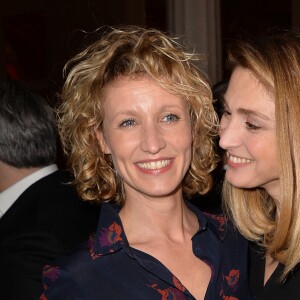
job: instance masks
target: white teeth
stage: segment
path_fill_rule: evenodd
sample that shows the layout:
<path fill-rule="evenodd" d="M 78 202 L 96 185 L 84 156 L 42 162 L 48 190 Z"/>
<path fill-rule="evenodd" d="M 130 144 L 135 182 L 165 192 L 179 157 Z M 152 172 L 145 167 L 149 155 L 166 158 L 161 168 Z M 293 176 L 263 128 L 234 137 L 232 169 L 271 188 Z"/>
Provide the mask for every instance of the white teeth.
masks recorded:
<path fill-rule="evenodd" d="M 229 153 L 228 155 L 228 159 L 234 163 L 251 163 L 252 161 L 252 160 L 244 158 L 242 158 L 230 155 Z"/>
<path fill-rule="evenodd" d="M 162 160 L 160 161 L 151 162 L 145 163 L 137 163 L 138 166 L 143 169 L 154 170 L 163 168 L 169 164 L 170 164 L 171 160 Z"/>

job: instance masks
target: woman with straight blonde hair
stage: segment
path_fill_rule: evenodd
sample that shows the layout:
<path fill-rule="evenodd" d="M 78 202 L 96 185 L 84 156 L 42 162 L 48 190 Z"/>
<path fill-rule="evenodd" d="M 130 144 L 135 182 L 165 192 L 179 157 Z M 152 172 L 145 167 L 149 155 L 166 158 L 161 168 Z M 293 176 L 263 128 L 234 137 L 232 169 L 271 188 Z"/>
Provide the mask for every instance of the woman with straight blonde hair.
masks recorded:
<path fill-rule="evenodd" d="M 300 272 L 299 268 L 300 258 L 300 121 L 300 36 L 297 32 L 285 32 L 274 33 L 252 41 L 236 41 L 229 50 L 229 60 L 232 70 L 228 88 L 224 96 L 224 110 L 220 124 L 220 145 L 227 153 L 227 165 L 223 193 L 226 208 L 236 225 L 244 236 L 251 241 L 250 252 L 250 282 L 253 290 L 259 299 L 300 299 Z"/>

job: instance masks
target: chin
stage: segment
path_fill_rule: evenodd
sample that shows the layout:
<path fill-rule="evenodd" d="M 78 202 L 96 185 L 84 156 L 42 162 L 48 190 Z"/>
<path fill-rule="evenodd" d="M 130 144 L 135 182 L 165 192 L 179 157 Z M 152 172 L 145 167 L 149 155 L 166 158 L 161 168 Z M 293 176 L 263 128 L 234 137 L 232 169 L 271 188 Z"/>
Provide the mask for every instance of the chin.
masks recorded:
<path fill-rule="evenodd" d="M 237 188 L 251 188 L 254 186 L 249 186 L 251 185 L 247 182 L 242 182 L 239 180 L 235 180 L 234 178 L 230 178 L 229 176 L 229 179 L 226 175 L 226 181 L 232 185 L 233 186 Z"/>
<path fill-rule="evenodd" d="M 258 186 L 252 184 L 241 182 L 243 183 L 234 181 L 227 180 L 231 185 L 237 188 L 246 189 L 250 189 L 258 187 Z"/>

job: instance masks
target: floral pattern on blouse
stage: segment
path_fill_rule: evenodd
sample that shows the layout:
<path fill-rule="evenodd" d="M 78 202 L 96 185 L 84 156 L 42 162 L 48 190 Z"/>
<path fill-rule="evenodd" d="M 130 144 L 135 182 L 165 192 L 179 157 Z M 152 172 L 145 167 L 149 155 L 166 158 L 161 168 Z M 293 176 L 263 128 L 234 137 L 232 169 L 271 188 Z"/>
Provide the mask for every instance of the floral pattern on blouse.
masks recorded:
<path fill-rule="evenodd" d="M 102 207 L 97 231 L 82 248 L 70 256 L 61 258 L 55 262 L 54 266 L 46 266 L 43 275 L 45 290 L 40 299 L 45 300 L 63 300 L 67 299 L 74 300 L 96 300 L 100 299 L 111 300 L 190 300 L 195 298 L 182 284 L 179 279 L 166 268 L 160 261 L 148 254 L 129 246 L 118 212 L 118 207 L 105 202 Z M 186 203 L 197 215 L 201 229 L 192 238 L 193 254 L 209 265 L 211 269 L 211 277 L 204 300 L 246 300 L 255 299 L 250 292 L 247 275 L 247 255 L 248 243 L 238 232 L 226 218 L 219 216 L 205 215 L 193 205 Z"/>

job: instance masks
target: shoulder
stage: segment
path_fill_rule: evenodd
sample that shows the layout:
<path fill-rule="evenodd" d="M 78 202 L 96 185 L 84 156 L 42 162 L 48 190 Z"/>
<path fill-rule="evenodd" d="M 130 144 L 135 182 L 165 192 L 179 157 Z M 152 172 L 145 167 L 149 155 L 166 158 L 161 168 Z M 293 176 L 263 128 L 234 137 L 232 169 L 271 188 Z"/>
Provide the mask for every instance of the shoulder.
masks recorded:
<path fill-rule="evenodd" d="M 240 233 L 229 217 L 222 213 L 216 214 L 215 214 L 204 212 L 204 214 L 210 223 L 214 224 L 214 225 L 218 230 L 222 239 L 229 239 L 233 238 L 238 239 L 245 241 L 247 240 L 240 234 Z"/>
<path fill-rule="evenodd" d="M 100 212 L 100 206 L 93 203 L 83 201 L 78 195 L 74 186 L 70 184 L 71 177 L 68 172 L 60 170 L 42 178 L 27 189 L 4 216 L 1 220 L 3 232 L 18 234 L 25 231 L 30 234 L 47 237 L 47 240 L 54 240 L 52 244 L 54 249 L 62 248 L 65 253 L 78 246 L 78 244 L 87 239 L 88 235 L 92 232 L 96 231 Z M 34 240 L 35 244 L 39 244 L 43 248 L 43 239 L 39 238 Z M 29 240 L 33 243 L 33 239 Z"/>
<path fill-rule="evenodd" d="M 95 235 L 91 234 L 88 241 L 72 254 L 58 258 L 53 264 L 45 266 L 43 270 L 43 278 L 44 293 L 42 299 L 82 299 L 79 295 L 86 295 L 91 282 L 92 282 L 102 273 L 104 268 L 100 266 L 98 262 L 102 260 L 96 260 L 93 256 L 93 250 L 95 239 Z"/>
<path fill-rule="evenodd" d="M 41 190 L 45 191 L 50 192 L 50 195 L 53 189 L 68 193 L 74 193 L 75 189 L 73 185 L 71 184 L 72 178 L 70 174 L 67 170 L 58 170 L 48 175 L 43 177 L 37 181 L 32 184 L 26 191 L 37 192 Z"/>
<path fill-rule="evenodd" d="M 26 191 L 28 194 L 27 196 L 32 198 L 36 207 L 38 221 L 41 224 L 45 222 L 52 222 L 54 221 L 59 224 L 68 224 L 73 221 L 75 226 L 79 221 L 84 228 L 86 220 L 89 225 L 91 220 L 96 227 L 99 214 L 100 206 L 88 201 L 83 201 L 78 195 L 75 187 L 72 183 L 72 178 L 68 172 L 64 170 L 59 170 L 41 179 L 35 183 Z"/>
<path fill-rule="evenodd" d="M 209 223 L 213 224 L 217 229 L 222 236 L 224 234 L 227 227 L 231 225 L 228 219 L 225 215 L 221 213 L 217 214 L 205 212 L 202 213 L 206 216 L 206 217 Z"/>
<path fill-rule="evenodd" d="M 43 272 L 43 278 L 47 280 L 54 281 L 58 278 L 63 274 L 75 274 L 80 273 L 82 269 L 88 269 L 92 264 L 93 266 L 94 258 L 92 255 L 95 239 L 95 235 L 94 233 L 89 236 L 87 241 L 81 244 L 79 248 L 74 252 L 67 255 L 61 256 L 57 258 L 53 264 L 52 263 L 45 266 Z"/>

